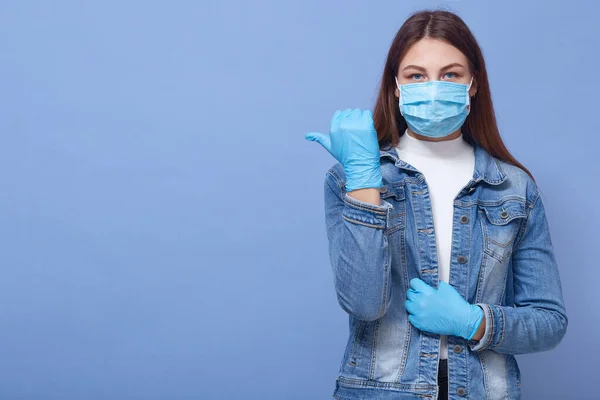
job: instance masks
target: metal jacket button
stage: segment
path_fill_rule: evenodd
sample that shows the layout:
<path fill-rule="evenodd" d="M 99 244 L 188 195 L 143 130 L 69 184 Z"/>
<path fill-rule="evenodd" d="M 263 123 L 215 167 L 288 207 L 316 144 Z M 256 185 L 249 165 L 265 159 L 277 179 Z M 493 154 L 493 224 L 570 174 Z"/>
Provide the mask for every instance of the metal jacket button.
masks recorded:
<path fill-rule="evenodd" d="M 504 219 L 508 218 L 509 214 L 506 210 L 503 210 L 500 215 L 501 218 Z"/>
<path fill-rule="evenodd" d="M 461 353 L 462 351 L 462 347 L 460 345 L 456 344 L 457 345 L 454 345 L 453 349 L 455 353 Z"/>
<path fill-rule="evenodd" d="M 466 393 L 465 389 L 461 387 L 458 387 L 456 393 L 460 396 L 464 396 Z"/>
<path fill-rule="evenodd" d="M 460 218 L 460 222 L 463 224 L 464 224 L 468 223 L 469 219 L 468 216 L 464 215 L 463 214 Z"/>
<path fill-rule="evenodd" d="M 457 261 L 461 264 L 465 264 L 467 261 L 466 257 L 464 255 L 460 255 L 459 257 L 458 255 Z"/>
<path fill-rule="evenodd" d="M 386 193 L 388 189 L 387 188 L 386 186 L 381 186 L 379 189 L 380 193 Z"/>

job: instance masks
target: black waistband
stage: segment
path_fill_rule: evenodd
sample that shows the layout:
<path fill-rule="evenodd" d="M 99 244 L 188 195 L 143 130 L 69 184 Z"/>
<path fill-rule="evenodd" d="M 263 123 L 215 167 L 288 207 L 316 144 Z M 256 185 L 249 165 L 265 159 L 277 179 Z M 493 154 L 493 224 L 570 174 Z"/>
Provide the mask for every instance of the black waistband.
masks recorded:
<path fill-rule="evenodd" d="M 439 360 L 438 373 L 438 379 L 441 378 L 447 378 L 448 374 L 448 372 L 447 359 L 441 359 Z"/>

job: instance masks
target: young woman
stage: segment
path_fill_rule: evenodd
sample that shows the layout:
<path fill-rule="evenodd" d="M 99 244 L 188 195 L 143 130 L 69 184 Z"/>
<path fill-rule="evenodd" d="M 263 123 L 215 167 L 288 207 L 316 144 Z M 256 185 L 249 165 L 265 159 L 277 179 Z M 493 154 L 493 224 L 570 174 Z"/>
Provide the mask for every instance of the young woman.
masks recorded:
<path fill-rule="evenodd" d="M 338 162 L 325 174 L 325 212 L 330 258 L 339 305 L 349 314 L 350 332 L 332 397 L 339 399 L 519 399 L 521 380 L 515 355 L 549 350 L 560 344 L 568 325 L 562 289 L 541 193 L 530 172 L 513 158 L 503 143 L 496 124 L 485 64 L 481 50 L 466 24 L 456 15 L 443 11 L 425 11 L 412 15 L 400 28 L 390 48 L 374 113 L 357 109 L 334 112 L 329 135 L 310 133 L 305 138 L 320 143 Z"/>

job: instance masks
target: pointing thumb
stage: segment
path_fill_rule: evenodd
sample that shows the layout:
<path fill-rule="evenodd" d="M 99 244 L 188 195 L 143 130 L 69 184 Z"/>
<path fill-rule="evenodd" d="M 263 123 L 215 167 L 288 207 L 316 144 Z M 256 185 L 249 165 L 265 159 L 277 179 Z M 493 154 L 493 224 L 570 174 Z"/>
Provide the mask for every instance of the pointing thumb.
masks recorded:
<path fill-rule="evenodd" d="M 314 141 L 319 143 L 329 152 L 331 147 L 330 136 L 315 132 L 310 132 L 305 135 L 305 138 L 310 141 Z"/>

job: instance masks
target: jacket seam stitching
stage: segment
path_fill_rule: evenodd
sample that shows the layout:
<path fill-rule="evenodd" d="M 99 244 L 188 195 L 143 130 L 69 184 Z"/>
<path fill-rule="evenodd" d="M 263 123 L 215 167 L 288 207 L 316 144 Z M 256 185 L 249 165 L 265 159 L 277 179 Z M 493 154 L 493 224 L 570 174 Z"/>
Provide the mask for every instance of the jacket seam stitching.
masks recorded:
<path fill-rule="evenodd" d="M 494 315 L 493 311 L 489 305 L 485 304 L 484 305 L 487 309 L 490 318 L 490 329 L 489 336 L 485 345 L 479 350 L 483 350 L 488 349 L 493 340 L 494 332 L 495 331 L 494 326 Z"/>
<path fill-rule="evenodd" d="M 532 200 L 532 201 L 528 207 L 528 210 L 525 221 L 523 223 L 516 242 L 514 244 L 513 249 L 516 249 L 519 245 L 523 239 L 527 231 L 531 214 L 537 203 L 540 197 L 540 192 L 536 190 L 536 196 L 534 200 Z"/>
<path fill-rule="evenodd" d="M 360 221 L 352 219 L 344 215 L 342 215 L 343 219 L 349 222 L 361 225 L 378 229 L 385 229 L 385 227 L 380 226 L 372 224 L 367 223 Z"/>

